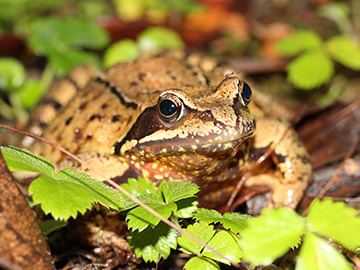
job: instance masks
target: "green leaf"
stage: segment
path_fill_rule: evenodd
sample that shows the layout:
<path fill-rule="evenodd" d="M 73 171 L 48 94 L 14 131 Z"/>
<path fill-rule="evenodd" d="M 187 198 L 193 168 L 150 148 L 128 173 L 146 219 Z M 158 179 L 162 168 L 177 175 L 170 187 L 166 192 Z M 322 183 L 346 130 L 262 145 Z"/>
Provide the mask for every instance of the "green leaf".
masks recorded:
<path fill-rule="evenodd" d="M 334 72 L 334 68 L 333 64 L 331 60 L 326 53 L 319 49 L 315 49 L 317 50 L 308 51 L 292 61 L 287 67 L 288 73 L 288 80 L 294 84 L 297 87 L 305 89 L 311 89 L 319 86 L 329 81 L 332 76 Z"/>
<path fill-rule="evenodd" d="M 333 58 L 337 61 L 345 66 L 355 70 L 360 70 L 360 46 L 350 39 L 350 37 L 345 35 L 340 36 L 336 36 L 331 38 L 326 42 L 326 46 L 327 50 L 331 56 Z"/>
<path fill-rule="evenodd" d="M 311 49 L 319 48 L 321 46 L 322 42 L 321 38 L 314 32 L 309 30 L 297 30 L 290 36 L 280 41 L 276 44 L 276 50 L 281 53 L 285 55 L 292 56 L 296 55 L 303 51 Z"/>
<path fill-rule="evenodd" d="M 49 49 L 57 50 L 62 48 L 60 47 L 75 48 L 102 49 L 109 43 L 109 37 L 106 32 L 99 27 L 92 23 L 73 18 L 71 19 L 66 19 L 55 17 L 48 17 L 46 18 L 41 18 L 35 21 L 31 26 L 31 31 L 29 39 L 29 43 L 38 53 L 46 55 Z"/>
<path fill-rule="evenodd" d="M 95 66 L 100 67 L 100 61 L 98 57 L 92 53 L 87 52 L 83 51 L 77 51 L 70 49 L 66 47 L 56 50 L 49 49 L 48 56 L 53 65 L 55 66 L 60 74 L 65 74 L 73 68 L 80 65 L 87 64 L 91 64 Z"/>
<path fill-rule="evenodd" d="M 185 47 L 183 42 L 177 33 L 169 29 L 159 26 L 157 27 L 151 27 L 141 32 L 138 38 L 138 43 L 140 50 L 146 51 L 150 50 L 169 49 L 181 49 Z"/>
<path fill-rule="evenodd" d="M 220 270 L 220 266 L 212 260 L 208 258 L 204 257 L 193 257 L 185 264 L 184 269 L 187 270 L 200 270 L 198 269 L 205 270 Z"/>
<path fill-rule="evenodd" d="M 252 217 L 248 215 L 242 215 L 238 213 L 224 213 L 223 217 L 218 211 L 206 209 L 205 208 L 201 208 L 194 214 L 194 218 L 200 221 L 208 223 L 222 223 L 224 227 L 225 228 L 230 230 L 234 233 L 238 233 L 242 231 L 247 225 L 247 223 Z"/>
<path fill-rule="evenodd" d="M 31 79 L 27 79 L 24 83 L 20 88 L 17 94 L 21 102 L 21 103 L 25 109 L 32 109 L 38 102 L 43 95 L 46 90 L 44 86 L 40 81 Z"/>
<path fill-rule="evenodd" d="M 128 179 L 128 183 L 121 184 L 121 187 L 125 189 L 127 191 L 132 195 L 136 197 L 137 197 L 144 194 L 156 194 L 156 188 L 153 182 L 145 180 L 144 178 L 140 177 L 139 176 L 138 180 L 131 178 Z"/>
<path fill-rule="evenodd" d="M 135 41 L 134 41 L 130 39 L 124 39 L 120 41 L 111 45 L 105 52 L 104 56 L 103 63 L 105 67 L 109 67 L 117 63 L 131 61 L 137 59 L 140 53 L 140 51 Z"/>
<path fill-rule="evenodd" d="M 234 233 L 240 233 L 247 227 L 248 223 L 252 218 L 252 217 L 248 215 L 244 215 L 237 213 L 224 213 L 223 218 L 221 221 L 222 225 L 223 223 L 224 228 L 231 230 Z"/>
<path fill-rule="evenodd" d="M 58 220 L 50 219 L 49 220 L 45 220 L 45 221 L 40 223 L 40 226 L 42 230 L 45 235 L 48 235 L 52 232 L 60 229 L 66 226 L 67 224 L 67 222 L 62 220 Z"/>
<path fill-rule="evenodd" d="M 220 222 L 221 219 L 222 221 L 222 216 L 218 211 L 210 209 L 203 208 L 199 208 L 194 215 L 194 218 L 199 221 L 209 223 L 216 223 Z"/>
<path fill-rule="evenodd" d="M 242 257 L 242 253 L 239 244 L 239 239 L 234 235 L 230 232 L 226 231 L 221 231 L 216 233 L 214 237 L 208 242 L 208 245 L 225 256 L 231 260 L 235 262 L 240 262 L 240 258 Z M 204 252 L 203 250 L 202 255 L 226 264 L 230 265 L 229 261 L 224 259 L 207 248 L 205 247 Z"/>
<path fill-rule="evenodd" d="M 46 176 L 41 176 L 32 182 L 29 188 L 29 193 L 33 195 L 33 201 L 41 205 L 41 207 L 45 214 L 50 214 L 56 219 L 62 219 L 67 220 L 71 217 L 76 218 L 78 212 L 83 214 L 92 207 L 92 200 L 89 196 L 85 187 L 74 183 L 62 180 L 58 180 L 54 178 Z"/>
<path fill-rule="evenodd" d="M 145 195 L 136 196 L 137 198 L 145 204 L 156 204 L 163 205 L 164 203 L 163 199 L 161 198 L 156 194 L 143 194 Z M 125 198 L 125 204 L 122 210 L 123 211 L 128 210 L 135 207 L 136 206 L 138 206 L 138 204 L 129 198 L 124 197 L 124 195 L 121 197 Z"/>
<path fill-rule="evenodd" d="M 62 219 L 66 220 L 71 217 L 76 218 L 78 212 L 83 213 L 92 208 L 92 203 L 98 202 L 109 208 L 117 209 L 122 207 L 122 201 L 118 193 L 113 189 L 98 181 L 93 179 L 88 175 L 84 173 L 79 173 L 72 169 L 66 169 L 59 172 L 56 177 L 42 176 L 34 180 L 29 187 L 29 193 L 33 195 L 34 202 L 40 204 L 42 209 L 46 214 L 50 213 L 56 219 Z"/>
<path fill-rule="evenodd" d="M 145 262 L 151 261 L 156 263 L 159 259 L 159 257 L 167 258 L 169 256 L 171 249 L 176 249 L 177 245 L 176 239 L 177 235 L 177 231 L 163 223 L 161 223 L 153 228 L 152 227 L 148 227 L 141 232 L 135 231 L 129 231 L 129 237 L 130 241 L 129 242 L 130 247 L 135 247 L 135 253 L 137 257 L 142 257 Z"/>
<path fill-rule="evenodd" d="M 32 24 L 29 39 L 29 44 L 34 48 L 36 53 L 50 57 L 53 64 L 63 72 L 67 72 L 68 70 L 76 65 L 87 63 L 98 63 L 98 59 L 96 55 L 86 52 L 75 51 L 81 48 L 98 49 L 104 48 L 109 43 L 109 38 L 106 32 L 94 24 L 89 22 L 83 21 L 76 19 L 64 19 L 53 17 L 39 19 Z"/>
<path fill-rule="evenodd" d="M 11 58 L 0 58 L 0 90 L 7 91 L 12 91 L 18 88 L 24 83 L 26 76 L 26 74 L 24 66 L 18 60 Z"/>
<path fill-rule="evenodd" d="M 176 202 L 178 210 L 174 212 L 174 215 L 179 218 L 192 218 L 194 212 L 198 209 L 197 207 L 198 203 L 195 198 L 189 198 L 187 199 L 181 200 Z"/>
<path fill-rule="evenodd" d="M 304 241 L 301 248 L 298 260 L 296 267 L 296 270 L 306 270 L 310 269 L 315 270 L 339 270 L 337 269 L 345 270 L 349 270 L 353 269 L 342 255 L 333 247 L 322 239 L 317 236 L 310 233 L 305 236 Z"/>
<path fill-rule="evenodd" d="M 157 225 L 160 221 L 160 219 L 156 217 L 143 208 L 141 207 L 137 207 L 129 212 L 127 215 L 126 220 L 128 220 L 128 228 L 131 228 L 134 232 L 134 230 L 138 230 L 140 232 L 142 231 L 149 226 L 149 225 L 153 227 Z M 147 205 L 161 215 L 166 219 L 167 219 L 171 216 L 172 212 L 177 210 L 177 206 L 174 202 L 170 204 L 147 204 Z"/>
<path fill-rule="evenodd" d="M 298 245 L 301 236 L 304 232 L 306 224 L 304 220 L 293 211 L 285 207 L 281 207 L 277 209 L 263 209 L 261 216 L 254 218 L 248 222 L 248 226 L 242 233 L 241 245 L 244 255 L 244 259 L 256 265 L 267 265 L 284 254 L 290 249 Z"/>
<path fill-rule="evenodd" d="M 357 210 L 346 206 L 344 202 L 333 202 L 330 198 L 322 201 L 317 200 L 313 202 L 308 215 L 310 225 L 313 231 L 332 239 L 344 246 L 348 248 L 353 249 L 360 247 L 360 219 L 357 215 Z"/>
<path fill-rule="evenodd" d="M 93 202 L 99 203 L 108 208 L 115 209 L 117 210 L 123 207 L 123 200 L 117 191 L 101 182 L 92 178 L 87 174 L 78 172 L 73 169 L 69 168 L 70 169 L 65 169 L 61 171 L 56 174 L 56 179 L 61 180 L 65 180 L 85 187 L 86 190 Z"/>
<path fill-rule="evenodd" d="M 27 150 L 18 148 L 11 146 L 1 146 L 0 148 L 8 167 L 12 171 L 24 171 L 33 172 L 45 175 L 51 177 L 55 177 L 55 170 L 53 165 L 47 160 L 41 156 L 37 156 L 33 154 Z"/>
<path fill-rule="evenodd" d="M 215 233 L 215 231 L 212 225 L 209 225 L 205 223 L 199 223 L 197 222 L 193 224 L 188 226 L 185 230 L 193 236 L 202 241 L 206 243 L 212 238 Z M 186 253 L 190 253 L 194 254 L 199 255 L 203 247 L 202 245 L 196 242 L 190 238 L 184 235 L 180 235 L 182 236 L 177 239 L 179 245 L 181 246 L 181 250 Z"/>
<path fill-rule="evenodd" d="M 178 201 L 184 199 L 192 197 L 195 197 L 195 193 L 199 192 L 199 187 L 195 184 L 189 182 L 175 181 L 171 181 L 169 182 L 162 182 L 160 185 L 158 189 L 158 193 L 160 194 L 161 193 L 167 203 L 170 203 Z"/>

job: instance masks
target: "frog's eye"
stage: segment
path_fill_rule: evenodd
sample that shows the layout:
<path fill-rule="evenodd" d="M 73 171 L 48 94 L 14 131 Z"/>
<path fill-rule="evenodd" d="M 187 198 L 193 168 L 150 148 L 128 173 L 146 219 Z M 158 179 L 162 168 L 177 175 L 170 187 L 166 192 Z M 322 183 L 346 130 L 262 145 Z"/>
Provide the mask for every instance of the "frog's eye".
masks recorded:
<path fill-rule="evenodd" d="M 252 93 L 250 86 L 246 83 L 243 83 L 242 88 L 242 90 L 241 95 L 246 105 L 251 101 L 251 97 Z"/>
<path fill-rule="evenodd" d="M 160 115 L 162 119 L 163 120 L 167 122 L 175 122 L 179 117 L 180 116 L 183 109 L 183 105 L 181 99 L 175 95 L 170 93 L 164 95 L 159 98 L 158 105 L 158 110 Z"/>

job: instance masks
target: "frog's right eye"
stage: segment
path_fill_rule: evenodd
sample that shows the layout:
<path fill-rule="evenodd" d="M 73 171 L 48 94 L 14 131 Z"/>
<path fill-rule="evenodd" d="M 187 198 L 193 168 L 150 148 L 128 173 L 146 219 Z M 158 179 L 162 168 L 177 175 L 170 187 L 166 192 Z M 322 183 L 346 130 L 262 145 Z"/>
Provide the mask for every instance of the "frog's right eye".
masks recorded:
<path fill-rule="evenodd" d="M 251 99 L 252 92 L 250 87 L 247 83 L 243 82 L 245 83 L 242 83 L 242 88 L 241 95 L 246 105 L 250 103 Z"/>
<path fill-rule="evenodd" d="M 182 113 L 183 109 L 183 103 L 181 99 L 174 94 L 168 93 L 160 97 L 158 103 L 158 111 L 160 116 L 163 121 L 172 123 L 179 119 Z"/>

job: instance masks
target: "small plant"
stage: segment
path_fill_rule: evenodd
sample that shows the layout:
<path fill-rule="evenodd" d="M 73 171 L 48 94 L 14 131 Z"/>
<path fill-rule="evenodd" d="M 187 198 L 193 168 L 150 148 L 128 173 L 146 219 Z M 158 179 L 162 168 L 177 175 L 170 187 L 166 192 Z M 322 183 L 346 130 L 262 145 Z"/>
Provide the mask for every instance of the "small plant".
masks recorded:
<path fill-rule="evenodd" d="M 296 87 L 306 89 L 312 89 L 318 87 L 327 82 L 331 79 L 334 73 L 334 65 L 333 60 L 353 70 L 360 71 L 360 45 L 356 40 L 357 35 L 355 30 L 351 30 L 350 15 L 349 7 L 346 4 L 334 2 L 324 6 L 319 10 L 320 15 L 333 20 L 338 24 L 343 33 L 332 37 L 325 41 L 316 33 L 310 30 L 297 30 L 289 37 L 282 40 L 277 44 L 277 50 L 281 53 L 288 56 L 294 56 L 299 55 L 295 59 L 291 61 L 287 68 L 288 74 L 288 80 L 293 83 Z"/>
<path fill-rule="evenodd" d="M 159 26 L 157 27 L 152 27 L 148 28 L 140 33 L 136 41 L 129 39 L 124 39 L 111 45 L 105 52 L 104 57 L 103 63 L 106 68 L 117 63 L 121 62 L 125 62 L 134 60 L 140 55 L 141 51 L 159 50 L 162 49 L 164 50 L 169 49 L 181 49 L 185 47 L 183 42 L 177 33 L 169 29 Z"/>
<path fill-rule="evenodd" d="M 66 220 L 71 217 L 76 218 L 78 212 L 84 213 L 94 202 L 98 202 L 109 208 L 119 211 L 127 211 L 126 220 L 128 221 L 130 246 L 134 247 L 136 255 L 147 261 L 157 262 L 160 258 L 167 259 L 172 249 L 178 249 L 191 256 L 184 269 L 220 269 L 219 263 L 235 263 L 241 260 L 249 262 L 253 265 L 268 265 L 291 249 L 300 249 L 296 270 L 317 269 L 321 270 L 330 269 L 352 269 L 349 263 L 336 247 L 341 244 L 341 249 L 353 253 L 360 247 L 360 219 L 357 215 L 357 210 L 347 207 L 341 202 L 334 202 L 329 199 L 322 201 L 314 201 L 305 219 L 292 210 L 284 207 L 276 209 L 263 209 L 260 216 L 256 217 L 234 213 L 221 214 L 217 211 L 197 208 L 196 195 L 199 189 L 195 184 L 180 181 L 164 182 L 157 188 L 152 183 L 142 179 L 129 179 L 129 183 L 121 185 L 125 190 L 142 201 L 166 219 L 170 220 L 199 240 L 195 240 L 178 232 L 164 223 L 122 194 L 83 173 L 76 172 L 71 169 L 65 169 L 55 174 L 53 165 L 45 159 L 34 155 L 27 151 L 13 147 L 0 147 L 8 166 L 11 170 L 36 172 L 42 174 L 30 186 L 29 191 L 32 195 L 34 202 L 40 204 L 45 213 L 49 213 L 56 219 Z M 50 231 L 57 227 L 63 227 L 65 223 L 49 222 L 43 225 L 44 229 Z M 200 240 L 208 246 L 200 244 Z M 334 247 L 331 243 L 338 243 Z"/>

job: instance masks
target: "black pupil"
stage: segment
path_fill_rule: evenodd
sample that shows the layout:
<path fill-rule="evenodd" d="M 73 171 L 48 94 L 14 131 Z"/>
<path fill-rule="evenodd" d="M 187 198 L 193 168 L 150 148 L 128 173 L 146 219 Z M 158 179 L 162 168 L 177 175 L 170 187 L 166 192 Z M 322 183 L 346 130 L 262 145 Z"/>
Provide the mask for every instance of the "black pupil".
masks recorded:
<path fill-rule="evenodd" d="M 243 83 L 242 96 L 245 100 L 249 101 L 251 98 L 251 92 L 252 94 L 250 86 L 246 83 Z"/>
<path fill-rule="evenodd" d="M 177 106 L 175 102 L 169 99 L 165 99 L 161 101 L 159 108 L 160 108 L 160 112 L 165 116 L 171 116 L 177 112 Z"/>

